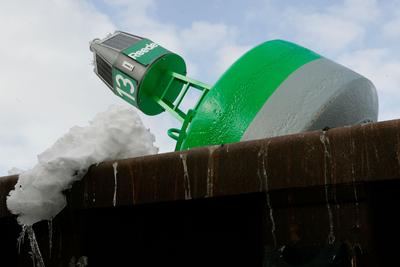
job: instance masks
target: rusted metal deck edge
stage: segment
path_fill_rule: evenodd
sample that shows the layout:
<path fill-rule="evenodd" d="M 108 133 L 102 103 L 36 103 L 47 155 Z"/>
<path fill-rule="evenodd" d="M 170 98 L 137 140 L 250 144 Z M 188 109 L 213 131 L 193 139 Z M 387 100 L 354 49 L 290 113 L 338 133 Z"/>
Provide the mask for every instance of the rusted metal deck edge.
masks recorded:
<path fill-rule="evenodd" d="M 76 182 L 68 194 L 68 204 L 74 209 L 82 209 L 132 205 L 136 204 L 204 198 L 256 192 L 273 191 L 297 188 L 322 187 L 328 186 L 330 190 L 341 185 L 358 185 L 369 182 L 400 179 L 400 119 L 383 122 L 304 133 L 259 140 L 201 148 L 184 151 L 106 162 L 91 167 L 87 174 L 80 182 Z M 8 216 L 5 199 L 17 180 L 17 176 L 0 177 L 0 217 Z M 117 174 L 114 178 L 114 167 L 116 162 Z"/>

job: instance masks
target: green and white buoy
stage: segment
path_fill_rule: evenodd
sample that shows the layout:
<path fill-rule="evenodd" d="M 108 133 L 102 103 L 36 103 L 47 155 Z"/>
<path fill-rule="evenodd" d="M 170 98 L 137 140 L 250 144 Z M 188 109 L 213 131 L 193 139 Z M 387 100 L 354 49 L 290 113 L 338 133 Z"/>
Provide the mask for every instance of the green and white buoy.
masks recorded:
<path fill-rule="evenodd" d="M 168 134 L 177 141 L 176 150 L 182 150 L 195 147 L 257 139 L 326 128 L 336 127 L 376 121 L 378 114 L 378 100 L 375 87 L 369 80 L 347 68 L 293 43 L 280 40 L 268 41 L 248 51 L 232 65 L 212 87 L 198 81 L 186 77 L 186 66 L 184 60 L 178 55 L 147 39 L 119 31 L 101 40 L 97 39 L 91 42 L 90 47 L 95 59 L 95 72 L 113 92 L 148 115 L 156 115 L 166 110 L 183 123 L 181 129 L 170 129 Z M 179 107 L 190 87 L 202 92 L 197 104 L 185 113 Z"/>

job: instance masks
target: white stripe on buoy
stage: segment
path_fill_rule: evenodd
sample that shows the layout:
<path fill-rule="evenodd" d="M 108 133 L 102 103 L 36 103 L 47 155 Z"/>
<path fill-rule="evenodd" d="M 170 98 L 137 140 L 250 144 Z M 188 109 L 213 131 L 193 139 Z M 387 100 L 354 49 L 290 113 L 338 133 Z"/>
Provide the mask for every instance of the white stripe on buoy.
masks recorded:
<path fill-rule="evenodd" d="M 242 136 L 241 141 L 277 136 L 325 128 L 326 127 L 336 127 L 356 124 L 365 121 L 376 121 L 378 114 L 378 99 L 375 87 L 369 80 L 345 67 L 327 59 L 321 58 L 310 62 L 301 67 L 289 76 L 275 91 L 259 111 Z"/>

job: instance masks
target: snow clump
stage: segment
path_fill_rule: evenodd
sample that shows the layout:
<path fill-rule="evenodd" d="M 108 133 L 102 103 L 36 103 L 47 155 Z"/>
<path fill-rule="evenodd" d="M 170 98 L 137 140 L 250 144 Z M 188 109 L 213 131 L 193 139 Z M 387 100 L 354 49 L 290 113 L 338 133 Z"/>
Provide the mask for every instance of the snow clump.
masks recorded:
<path fill-rule="evenodd" d="M 74 182 L 81 179 L 92 164 L 99 163 L 103 161 L 127 158 L 158 153 L 158 148 L 154 146 L 155 137 L 143 124 L 137 113 L 127 106 L 111 106 L 106 112 L 100 113 L 85 127 L 76 126 L 70 129 L 68 133 L 56 141 L 53 145 L 38 156 L 38 163 L 31 169 L 20 174 L 16 185 L 7 198 L 8 209 L 14 214 L 18 215 L 18 222 L 22 225 L 31 225 L 42 220 L 52 220 L 66 205 L 66 199 L 63 191 L 70 188 Z"/>

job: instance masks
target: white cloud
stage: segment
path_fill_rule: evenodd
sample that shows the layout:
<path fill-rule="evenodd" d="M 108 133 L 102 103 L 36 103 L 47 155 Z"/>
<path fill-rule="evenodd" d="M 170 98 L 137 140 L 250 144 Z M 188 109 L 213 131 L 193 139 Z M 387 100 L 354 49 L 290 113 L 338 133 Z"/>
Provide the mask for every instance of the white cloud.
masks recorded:
<path fill-rule="evenodd" d="M 290 5 L 274 0 L 266 0 L 263 8 L 257 10 L 251 9 L 246 14 L 247 20 L 254 20 L 265 25 L 265 31 L 270 38 L 280 38 L 293 41 L 317 51 L 327 54 L 333 54 L 340 53 L 343 49 L 347 49 L 352 46 L 362 44 L 370 27 L 378 22 L 381 17 L 381 10 L 375 0 L 355 0 L 335 1 L 327 3 L 309 4 L 305 1 L 302 5 Z"/>
<path fill-rule="evenodd" d="M 249 46 L 239 45 L 233 43 L 225 46 L 219 49 L 217 53 L 217 58 L 215 71 L 219 74 L 221 74 L 227 70 L 233 63 L 245 53 L 253 47 Z"/>
<path fill-rule="evenodd" d="M 352 43 L 362 39 L 365 33 L 365 31 L 360 25 L 353 21 L 345 20 L 333 14 L 301 14 L 293 15 L 293 22 L 295 26 L 297 34 L 296 35 L 298 40 L 303 43 L 308 47 L 314 47 L 319 50 L 330 52 L 335 52 L 341 50 Z"/>
<path fill-rule="evenodd" d="M 183 41 L 183 45 L 184 53 L 188 55 L 187 58 L 196 58 L 197 60 L 204 59 L 209 61 L 205 63 L 208 67 L 205 71 L 209 76 L 218 77 L 237 59 L 247 51 L 251 47 L 246 45 L 241 45 L 237 43 L 238 37 L 238 32 L 236 28 L 222 23 L 213 23 L 202 21 L 195 21 L 188 28 L 184 28 L 181 32 L 178 33 L 178 38 Z"/>
<path fill-rule="evenodd" d="M 332 15 L 337 15 L 342 18 L 344 18 L 350 21 L 355 21 L 359 23 L 367 23 L 372 22 L 378 19 L 381 14 L 381 11 L 376 0 L 346 0 L 341 4 L 337 4 L 331 7 L 330 8 L 329 13 Z"/>
<path fill-rule="evenodd" d="M 396 18 L 394 18 L 388 22 L 383 26 L 383 33 L 384 37 L 389 38 L 395 40 L 395 39 L 398 41 L 400 37 L 400 16 Z"/>
<path fill-rule="evenodd" d="M 115 22 L 119 27 L 121 29 L 134 34 L 152 39 L 152 40 L 161 44 L 171 50 L 180 53 L 183 51 L 180 40 L 177 37 L 178 29 L 175 25 L 167 23 L 163 23 L 159 21 L 151 15 L 151 11 L 157 7 L 154 1 L 136 0 L 133 1 L 123 0 L 116 2 L 108 0 L 110 7 L 113 6 L 114 8 L 119 5 L 120 7 L 114 17 Z"/>
<path fill-rule="evenodd" d="M 378 86 L 380 91 L 387 93 L 397 93 L 400 86 L 400 61 L 395 59 L 386 49 L 365 49 L 363 50 L 355 51 L 341 56 L 338 61 L 348 66 L 373 80 Z"/>
<path fill-rule="evenodd" d="M 104 109 L 112 102 L 109 93 L 105 91 L 92 73 L 91 58 L 87 42 L 102 33 L 113 31 L 114 25 L 85 1 L 1 1 L 0 6 L 0 30 L 2 34 L 2 42 L 0 42 L 0 57 L 2 61 L 0 72 L 0 175 L 13 166 L 27 168 L 33 165 L 36 155 L 48 146 L 59 136 L 70 127 L 76 124 L 82 124 L 99 111 Z"/>
<path fill-rule="evenodd" d="M 209 52 L 226 44 L 230 42 L 234 39 L 236 33 L 234 29 L 222 23 L 213 23 L 202 21 L 197 21 L 192 23 L 191 27 L 183 29 L 180 35 L 181 40 L 183 41 L 186 48 L 196 52 L 203 51 Z"/>
<path fill-rule="evenodd" d="M 188 66 L 189 74 L 195 77 L 200 74 L 199 71 L 205 72 L 207 76 L 211 76 L 216 77 L 228 66 L 248 47 L 237 44 L 238 32 L 236 28 L 223 23 L 213 23 L 205 21 L 193 21 L 186 27 L 179 27 L 173 24 L 161 22 L 150 14 L 150 10 L 156 8 L 153 1 L 146 5 L 141 1 L 125 2 L 121 4 L 124 8 L 118 16 L 119 25 L 123 28 L 129 29 L 129 32 L 152 39 L 152 40 L 161 44 L 168 49 L 182 55 Z M 193 63 L 203 59 L 210 59 L 206 69 L 199 70 L 199 64 Z M 137 14 L 138 2 L 139 4 L 139 14 Z"/>
<path fill-rule="evenodd" d="M 338 61 L 363 75 L 369 78 L 376 86 L 380 100 L 380 120 L 384 120 L 398 118 L 400 114 L 400 105 L 396 104 L 400 102 L 400 96 L 399 92 L 400 86 L 400 60 L 396 60 L 390 52 L 386 49 L 364 49 L 344 54 L 338 58 Z M 394 105 L 391 103 L 397 103 Z"/>

